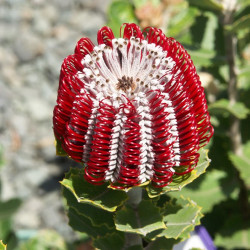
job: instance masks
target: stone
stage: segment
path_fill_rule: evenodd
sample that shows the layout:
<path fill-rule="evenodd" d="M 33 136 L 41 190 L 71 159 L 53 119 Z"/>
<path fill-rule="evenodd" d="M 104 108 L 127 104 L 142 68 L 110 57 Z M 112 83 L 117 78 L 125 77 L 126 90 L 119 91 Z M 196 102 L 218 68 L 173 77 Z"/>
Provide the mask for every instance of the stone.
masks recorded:
<path fill-rule="evenodd" d="M 41 39 L 30 32 L 24 32 L 23 34 L 22 30 L 20 36 L 17 37 L 14 43 L 13 49 L 17 56 L 20 62 L 26 62 L 30 61 L 34 59 L 38 56 L 42 55 L 44 52 L 44 45 Z"/>
<path fill-rule="evenodd" d="M 28 111 L 30 116 L 36 121 L 43 121 L 50 118 L 52 115 L 52 110 L 50 106 L 45 102 L 44 102 L 36 97 L 32 97 L 34 98 L 30 98 L 27 102 Z"/>

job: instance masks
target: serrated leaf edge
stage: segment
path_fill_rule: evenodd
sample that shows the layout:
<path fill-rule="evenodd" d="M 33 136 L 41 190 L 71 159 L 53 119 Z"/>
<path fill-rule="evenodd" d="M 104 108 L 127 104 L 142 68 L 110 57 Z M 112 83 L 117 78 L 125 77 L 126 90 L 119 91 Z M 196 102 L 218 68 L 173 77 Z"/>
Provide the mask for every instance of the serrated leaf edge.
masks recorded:
<path fill-rule="evenodd" d="M 173 239 L 177 240 L 184 231 L 189 227 L 194 227 L 201 224 L 200 219 L 205 215 L 201 213 L 202 207 L 196 204 L 196 202 L 195 202 L 189 198 L 186 198 L 181 195 L 180 198 L 184 200 L 189 202 L 180 209 L 182 209 L 189 206 L 197 208 L 197 213 L 193 219 L 192 220 L 190 224 L 186 224 L 188 225 L 175 237 L 169 237 L 165 236 L 160 233 L 153 238 L 151 238 L 152 241 L 156 240 L 158 238 L 163 237 L 167 239 Z M 164 222 L 166 227 L 165 229 L 167 229 L 169 225 L 168 224 Z M 199 221 L 196 225 L 196 221 L 198 217 L 199 219 Z M 190 237 L 190 233 L 188 233 L 188 237 L 186 238 Z M 170 202 L 172 202 L 171 199 Z"/>
<path fill-rule="evenodd" d="M 75 210 L 79 215 L 84 217 L 90 220 L 93 227 L 97 227 L 106 226 L 108 230 L 109 229 L 115 229 L 115 227 L 110 227 L 108 224 L 104 223 L 98 224 L 94 223 L 93 219 L 92 218 L 87 216 L 81 212 L 76 208 L 72 206 L 68 206 L 71 208 Z"/>
<path fill-rule="evenodd" d="M 92 217 L 87 216 L 80 211 L 76 208 L 68 203 L 67 199 L 64 197 L 66 200 L 68 208 L 74 208 L 72 209 L 76 210 L 77 213 L 85 217 L 86 218 L 87 218 L 91 221 L 92 225 L 97 227 L 104 226 L 105 226 L 109 229 L 113 229 L 116 227 L 112 227 L 108 225 L 108 224 L 104 222 L 104 223 L 97 224 L 93 221 Z"/>
<path fill-rule="evenodd" d="M 115 214 L 114 218 L 115 226 L 118 231 L 124 232 L 135 233 L 139 234 L 143 236 L 146 236 L 147 234 L 152 232 L 156 230 L 162 229 L 166 229 L 166 226 L 163 220 L 161 221 L 163 225 L 163 227 L 155 229 L 152 230 L 152 231 L 145 233 L 141 232 L 140 228 L 139 230 L 135 230 L 131 229 L 133 230 L 128 229 L 124 230 L 120 230 L 117 226 L 116 220 L 117 214 Z M 121 210 L 125 211 L 126 207 L 127 206 L 123 206 L 119 211 L 123 211 Z M 160 215 L 161 213 L 160 208 L 156 206 L 155 207 L 158 211 Z"/>
<path fill-rule="evenodd" d="M 199 169 L 195 169 L 191 172 L 192 174 L 189 178 L 187 182 L 182 185 L 181 184 L 179 185 L 170 187 L 170 186 L 165 187 L 165 190 L 162 190 L 160 193 L 156 194 L 151 194 L 150 187 L 151 186 L 146 187 L 147 192 L 149 197 L 152 198 L 154 198 L 160 195 L 164 194 L 168 192 L 177 191 L 179 191 L 184 187 L 189 184 L 201 175 L 205 173 L 206 171 L 206 169 L 209 165 L 211 161 L 208 157 L 208 154 L 209 150 L 207 149 L 202 149 L 205 153 L 205 158 L 207 160 L 202 163 L 201 163 L 199 167 L 205 164 L 209 164 L 208 165 L 199 175 L 196 175 Z"/>
<path fill-rule="evenodd" d="M 119 206 L 123 205 L 123 203 L 128 199 L 126 199 L 116 206 L 114 206 L 111 208 L 109 208 L 100 204 L 95 202 L 95 201 L 82 197 L 79 197 L 76 193 L 73 188 L 72 188 L 68 185 L 64 183 L 64 180 L 73 181 L 69 179 L 72 175 L 78 176 L 74 174 L 70 174 L 71 169 L 67 174 L 69 174 L 67 179 L 67 177 L 66 177 L 61 181 L 59 181 L 59 183 L 72 192 L 72 193 L 75 197 L 79 203 L 83 203 L 90 204 L 97 207 L 107 211 L 110 212 L 115 212 Z M 111 189 L 107 189 L 104 191 L 108 192 Z"/>

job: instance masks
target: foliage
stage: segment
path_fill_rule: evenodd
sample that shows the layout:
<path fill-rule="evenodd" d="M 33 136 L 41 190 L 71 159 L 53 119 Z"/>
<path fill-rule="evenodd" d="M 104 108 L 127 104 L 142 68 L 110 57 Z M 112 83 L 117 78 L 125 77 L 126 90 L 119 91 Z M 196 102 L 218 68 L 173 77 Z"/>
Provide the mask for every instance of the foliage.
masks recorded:
<path fill-rule="evenodd" d="M 4 200 L 4 202 L 1 198 L 1 178 L 0 181 L 0 241 L 0 250 L 5 249 L 8 247 L 6 247 L 7 243 L 10 250 L 15 248 L 17 244 L 17 239 L 15 231 L 14 231 L 12 223 L 14 214 L 16 213 L 19 208 L 21 204 L 21 200 L 16 198 L 15 198 L 8 200 Z M 1 168 L 4 162 L 3 160 L 1 148 L 0 149 L 0 168 Z"/>
<path fill-rule="evenodd" d="M 6 245 L 4 244 L 3 243 L 1 239 L 0 244 L 0 250 L 6 250 Z"/>
<path fill-rule="evenodd" d="M 22 244 L 21 243 L 20 250 L 28 250 L 26 249 L 33 250 L 37 250 L 39 249 L 44 250 L 48 249 L 59 250 L 66 250 L 68 249 L 63 237 L 59 235 L 59 234 L 52 230 L 41 230 L 38 234 Z"/>
<path fill-rule="evenodd" d="M 201 211 L 201 207 L 197 206 L 193 201 L 181 197 L 177 198 L 171 198 L 167 196 L 158 196 L 154 198 L 149 197 L 145 189 L 139 187 L 138 189 L 143 189 L 143 197 L 140 203 L 135 208 L 129 201 L 129 196 L 123 191 L 119 191 L 110 189 L 106 186 L 86 188 L 87 184 L 82 176 L 83 172 L 81 169 L 72 169 L 66 174 L 65 178 L 61 183 L 63 187 L 63 195 L 66 200 L 68 208 L 69 225 L 75 230 L 86 233 L 93 239 L 93 244 L 97 247 L 103 246 L 99 249 L 110 249 L 110 242 L 116 245 L 116 249 L 123 249 L 125 241 L 125 233 L 140 234 L 150 248 L 150 243 L 157 239 L 157 245 L 165 244 L 165 240 L 159 240 L 161 237 L 171 239 L 170 245 L 172 241 L 176 243 L 178 238 L 184 239 L 188 237 L 190 232 L 194 229 L 194 226 L 199 224 L 202 216 Z M 116 206 L 113 205 L 116 201 Z M 203 169 L 199 174 L 205 170 Z"/>
<path fill-rule="evenodd" d="M 179 191 L 185 186 L 193 181 L 206 171 L 206 169 L 209 165 L 210 160 L 209 160 L 207 155 L 208 151 L 203 149 L 199 150 L 200 156 L 199 162 L 197 165 L 196 169 L 190 173 L 183 176 L 176 176 L 174 177 L 172 182 L 167 186 L 163 188 L 154 188 L 154 187 L 150 185 L 147 187 L 148 195 L 152 198 L 165 193 L 172 191 Z"/>
<path fill-rule="evenodd" d="M 213 141 L 208 145 L 209 151 L 209 156 L 212 160 L 210 167 L 206 170 L 210 161 L 207 155 L 207 150 L 200 150 L 200 160 L 196 169 L 188 175 L 174 179 L 170 185 L 161 189 L 157 189 L 152 186 L 143 189 L 143 198 L 136 208 L 130 204 L 128 194 L 124 192 L 110 189 L 107 185 L 94 187 L 84 181 L 82 170 L 71 169 L 62 182 L 63 188 L 63 194 L 67 201 L 68 209 L 69 223 L 75 230 L 87 233 L 93 240 L 93 245 L 99 249 L 110 249 L 111 244 L 117 249 L 123 249 L 128 233 L 141 235 L 144 243 L 144 249 L 170 249 L 181 240 L 185 240 L 197 224 L 202 223 L 208 230 L 218 247 L 226 249 L 248 249 L 250 236 L 249 225 L 250 212 L 249 208 L 250 180 L 250 134 L 249 130 L 250 116 L 250 82 L 249 78 L 250 56 L 249 52 L 250 44 L 249 28 L 250 24 L 250 1 L 238 0 L 232 11 L 228 5 L 231 1 L 207 0 L 199 0 L 174 1 L 158 0 L 153 1 L 145 0 L 114 0 L 110 5 L 108 11 L 108 24 L 119 36 L 119 27 L 124 22 L 134 22 L 140 25 L 154 25 L 155 18 L 154 14 L 156 9 L 160 19 L 159 25 L 167 36 L 173 37 L 183 44 L 190 54 L 199 73 L 209 76 L 201 80 L 208 98 L 208 105 L 215 131 Z M 65 154 L 57 144 L 57 152 L 61 155 Z M 147 13 L 137 14 L 148 8 L 152 9 Z M 134 246 L 134 249 L 142 249 L 142 246 Z"/>

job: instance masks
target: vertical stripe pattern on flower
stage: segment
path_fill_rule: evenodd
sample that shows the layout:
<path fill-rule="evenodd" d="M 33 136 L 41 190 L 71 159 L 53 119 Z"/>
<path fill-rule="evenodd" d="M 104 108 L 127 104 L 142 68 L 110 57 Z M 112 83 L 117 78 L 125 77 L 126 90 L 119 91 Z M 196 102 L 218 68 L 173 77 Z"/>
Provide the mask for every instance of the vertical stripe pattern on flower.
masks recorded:
<path fill-rule="evenodd" d="M 97 35 L 98 45 L 96 46 L 87 38 L 80 39 L 76 46 L 74 54 L 67 57 L 63 62 L 60 76 L 57 103 L 54 110 L 53 125 L 56 139 L 60 141 L 65 152 L 74 160 L 84 163 L 86 180 L 97 185 L 108 181 L 113 188 L 122 189 L 150 182 L 156 187 L 165 187 L 171 182 L 174 175 L 183 175 L 190 172 L 196 167 L 199 157 L 198 150 L 208 143 L 213 133 L 204 92 L 192 61 L 189 55 L 182 45 L 172 38 L 167 38 L 160 29 L 149 27 L 142 31 L 136 24 L 124 24 L 121 28 L 121 38 L 115 38 L 111 29 L 107 26 L 100 29 Z"/>

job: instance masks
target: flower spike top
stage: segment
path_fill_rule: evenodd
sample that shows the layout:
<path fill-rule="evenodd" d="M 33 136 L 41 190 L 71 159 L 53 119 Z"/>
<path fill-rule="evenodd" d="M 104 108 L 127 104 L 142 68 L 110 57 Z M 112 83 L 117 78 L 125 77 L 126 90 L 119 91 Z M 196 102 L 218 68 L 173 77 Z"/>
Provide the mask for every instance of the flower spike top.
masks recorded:
<path fill-rule="evenodd" d="M 121 38 L 115 38 L 112 31 L 109 27 L 103 27 L 97 33 L 98 46 L 94 45 L 89 38 L 83 38 L 78 41 L 74 54 L 67 57 L 62 64 L 58 93 L 57 104 L 54 110 L 53 122 L 55 137 L 61 144 L 65 152 L 73 159 L 85 164 L 85 180 L 97 185 L 107 182 L 114 188 L 122 189 L 139 185 L 150 181 L 155 187 L 165 187 L 171 182 L 174 175 L 183 175 L 189 173 L 196 167 L 199 157 L 198 150 L 208 143 L 213 133 L 204 92 L 192 61 L 189 55 L 182 45 L 172 38 L 167 38 L 160 29 L 149 27 L 142 31 L 136 24 L 126 24 L 121 27 Z"/>

